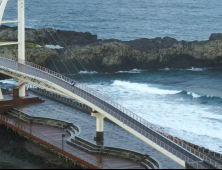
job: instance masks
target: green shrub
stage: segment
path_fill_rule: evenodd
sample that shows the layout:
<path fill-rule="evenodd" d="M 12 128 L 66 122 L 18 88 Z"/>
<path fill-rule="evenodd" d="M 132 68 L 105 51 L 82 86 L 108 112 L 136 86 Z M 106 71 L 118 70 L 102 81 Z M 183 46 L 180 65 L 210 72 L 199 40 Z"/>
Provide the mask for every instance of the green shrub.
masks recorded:
<path fill-rule="evenodd" d="M 18 45 L 3 45 L 5 46 L 0 46 L 0 50 L 4 48 L 7 48 L 9 50 L 18 49 Z M 33 48 L 31 49 L 36 48 L 36 44 L 34 43 L 29 42 L 25 42 L 25 48 Z M 12 42 L 10 41 L 4 40 L 0 40 L 0 42 Z"/>

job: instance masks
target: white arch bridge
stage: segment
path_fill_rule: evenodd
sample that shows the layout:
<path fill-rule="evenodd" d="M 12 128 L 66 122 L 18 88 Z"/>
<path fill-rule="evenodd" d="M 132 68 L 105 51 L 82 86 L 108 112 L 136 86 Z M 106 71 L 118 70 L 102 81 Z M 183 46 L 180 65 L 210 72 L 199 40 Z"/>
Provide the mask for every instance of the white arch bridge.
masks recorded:
<path fill-rule="evenodd" d="M 195 168 L 202 169 L 208 169 L 217 168 L 222 169 L 222 165 L 211 159 L 197 150 L 192 148 L 186 144 L 170 135 L 132 112 L 105 96 L 89 88 L 84 85 L 77 82 L 75 86 L 71 86 L 72 79 L 43 67 L 30 62 L 2 54 L 0 54 L 0 73 L 10 76 L 17 80 L 22 84 L 25 83 L 29 83 L 48 90 L 62 95 L 79 101 L 85 104 L 93 109 L 92 116 L 95 116 L 97 119 L 97 130 L 98 136 L 103 137 L 103 120 L 105 117 L 134 135 L 156 149 L 172 159 L 184 167 L 188 164 Z M 22 90 L 22 85 L 20 87 Z"/>

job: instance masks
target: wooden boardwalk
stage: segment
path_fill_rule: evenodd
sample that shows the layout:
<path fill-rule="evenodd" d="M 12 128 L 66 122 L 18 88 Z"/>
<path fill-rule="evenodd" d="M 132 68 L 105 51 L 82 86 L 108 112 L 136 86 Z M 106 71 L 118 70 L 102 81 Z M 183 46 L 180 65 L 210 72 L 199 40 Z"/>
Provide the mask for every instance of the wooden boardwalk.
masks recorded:
<path fill-rule="evenodd" d="M 34 135 L 38 137 L 38 134 L 48 139 L 47 142 L 52 143 L 50 144 L 55 145 L 56 142 L 57 147 L 59 144 L 61 148 L 62 144 L 62 134 L 65 134 L 64 141 L 64 150 L 67 151 L 69 150 L 69 154 L 71 150 L 74 157 L 76 153 L 83 155 L 89 158 L 98 162 L 98 166 L 99 168 L 100 160 L 100 155 L 98 154 L 90 154 L 86 152 L 67 144 L 67 140 L 70 136 L 70 134 L 61 129 L 47 125 L 35 124 L 31 124 L 24 122 L 9 115 L 3 115 L 6 117 L 10 120 L 13 121 L 30 129 L 29 133 Z M 144 167 L 137 163 L 124 159 L 106 155 L 101 155 L 101 164 L 108 166 L 104 168 L 119 169 L 145 169 Z"/>

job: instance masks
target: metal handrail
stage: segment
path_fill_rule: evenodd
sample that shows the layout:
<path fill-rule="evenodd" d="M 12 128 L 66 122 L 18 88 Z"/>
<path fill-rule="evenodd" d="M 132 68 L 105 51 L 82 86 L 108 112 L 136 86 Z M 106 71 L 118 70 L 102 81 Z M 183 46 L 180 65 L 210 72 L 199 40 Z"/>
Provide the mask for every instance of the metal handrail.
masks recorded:
<path fill-rule="evenodd" d="M 112 105 L 113 103 L 112 104 L 113 101 L 110 99 L 106 97 L 105 96 L 105 101 L 103 97 L 103 95 L 75 81 L 78 85 L 77 84 L 78 88 L 100 99 L 114 107 L 118 109 L 127 115 L 136 120 L 147 127 L 150 128 L 161 135 L 162 135 L 168 138 L 170 136 L 173 138 L 173 142 L 180 145 L 183 148 L 189 152 L 190 152 L 194 154 L 200 158 L 203 159 L 212 165 L 215 165 L 213 166 L 217 167 L 217 164 L 220 169 L 222 166 L 220 164 L 208 157 L 195 149 L 186 144 L 180 140 L 174 137 L 161 129 L 160 129 L 154 125 L 130 111 L 127 108 L 125 111 L 125 108 L 115 102 L 114 103 L 114 105 Z M 44 76 L 50 75 L 59 79 L 60 80 L 64 81 L 63 86 L 65 82 L 66 83 L 70 84 L 69 83 L 74 80 L 55 72 L 41 66 L 31 63 L 30 62 L 14 58 L 14 57 L 3 55 L 4 58 L 9 58 L 9 59 L 19 63 L 27 65 L 32 67 L 43 72 L 44 74 L 46 73 L 48 74 Z M 71 86 L 72 90 L 76 90 L 77 89 L 73 89 Z M 107 101 L 106 99 L 108 99 L 110 100 L 108 101 Z M 126 111 L 127 109 L 128 113 L 126 113 Z M 80 92 L 78 91 L 78 93 L 82 93 Z M 81 94 L 84 95 L 86 94 Z M 198 153 L 199 155 L 196 154 Z M 109 101 L 111 101 L 111 103 Z"/>

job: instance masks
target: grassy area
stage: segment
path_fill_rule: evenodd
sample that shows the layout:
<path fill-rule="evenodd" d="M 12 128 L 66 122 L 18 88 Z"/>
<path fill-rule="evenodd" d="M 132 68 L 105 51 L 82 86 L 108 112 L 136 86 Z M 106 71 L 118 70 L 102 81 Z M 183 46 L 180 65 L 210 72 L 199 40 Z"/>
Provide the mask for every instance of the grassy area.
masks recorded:
<path fill-rule="evenodd" d="M 36 45 L 38 44 L 27 42 L 25 42 L 25 48 L 36 48 Z"/>
<path fill-rule="evenodd" d="M 3 45 L 5 46 L 0 46 L 0 50 L 4 48 L 8 48 L 8 50 L 18 49 L 18 45 Z M 29 42 L 25 42 L 25 48 L 33 48 L 31 49 L 36 48 L 36 44 L 34 43 Z M 0 42 L 9 42 L 11 41 L 4 40 L 0 40 Z"/>

